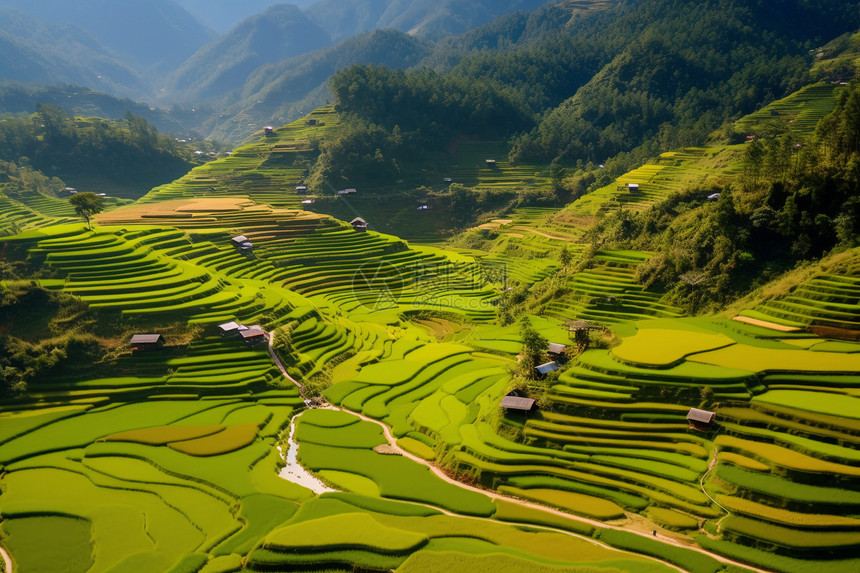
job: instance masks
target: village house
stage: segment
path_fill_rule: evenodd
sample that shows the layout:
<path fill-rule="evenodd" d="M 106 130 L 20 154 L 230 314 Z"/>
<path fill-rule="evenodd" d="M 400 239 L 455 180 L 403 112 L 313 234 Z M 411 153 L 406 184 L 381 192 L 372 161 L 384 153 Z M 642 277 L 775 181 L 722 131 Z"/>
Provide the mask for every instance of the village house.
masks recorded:
<path fill-rule="evenodd" d="M 130 346 L 132 351 L 142 351 L 157 350 L 163 348 L 165 341 L 162 335 L 158 333 L 153 333 L 151 334 L 134 334 L 130 341 Z"/>

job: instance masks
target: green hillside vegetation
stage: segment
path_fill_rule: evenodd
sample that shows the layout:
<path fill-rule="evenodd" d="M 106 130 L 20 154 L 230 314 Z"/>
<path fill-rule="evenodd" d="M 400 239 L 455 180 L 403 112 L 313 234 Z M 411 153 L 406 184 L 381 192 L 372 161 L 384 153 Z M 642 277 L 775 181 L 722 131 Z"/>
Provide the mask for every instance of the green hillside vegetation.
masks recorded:
<path fill-rule="evenodd" d="M 790 38 L 788 22 L 775 17 L 767 28 L 743 28 L 759 6 L 646 2 L 592 7 L 565 27 L 598 21 L 607 43 L 584 55 L 582 65 L 527 99 L 504 68 L 486 85 L 467 78 L 493 56 L 488 49 L 458 71 L 399 71 L 367 66 L 346 68 L 331 82 L 338 101 L 286 125 L 256 132 L 229 155 L 196 167 L 131 203 L 112 201 L 86 225 L 51 190 L 62 182 L 34 163 L 5 163 L 0 220 L 15 225 L 0 241 L 0 538 L 19 571 L 39 571 L 62 559 L 69 571 L 458 570 L 743 572 L 747 565 L 774 571 L 853 571 L 860 562 L 860 364 L 856 196 L 860 86 L 820 72 L 850 60 L 855 46 L 849 36 L 809 54 L 841 7 L 795 13 L 810 18 Z M 517 152 L 570 107 L 584 113 L 620 77 L 635 86 L 609 115 L 627 119 L 623 106 L 649 100 L 664 127 L 593 123 L 582 133 L 616 156 L 608 159 L 556 142 L 524 164 Z M 727 36 L 703 35 L 701 58 L 688 40 L 654 39 L 697 18 L 704 26 L 730 22 Z M 574 46 L 520 28 L 525 43 L 506 52 L 549 57 L 548 46 Z M 254 343 L 219 329 L 230 321 L 263 327 L 267 340 Z M 67 134 L 68 121 L 50 109 L 63 142 L 98 129 L 97 119 Z M 582 79 L 585 90 L 553 111 L 536 110 Z M 164 347 L 131 349 L 130 337 L 142 333 L 161 333 Z M 697 68 L 713 70 L 715 91 L 692 92 Z M 715 423 L 689 421 L 692 407 L 715 413 Z M 154 150 L 167 141 L 138 121 L 136 134 L 151 135 Z M 653 77 L 642 63 L 646 48 L 657 50 Z M 598 82 L 580 76 L 604 57 Z M 721 99 L 741 84 L 750 86 L 737 100 Z M 725 55 L 723 42 L 735 39 L 741 52 Z M 346 221 L 365 217 L 367 230 Z M 691 121 L 709 105 L 714 114 Z"/>
<path fill-rule="evenodd" d="M 179 146 L 172 138 L 162 135 L 143 118 L 127 113 L 123 122 L 109 121 L 97 118 L 73 118 L 54 105 L 40 103 L 36 113 L 28 117 L 8 117 L 0 120 L 0 157 L 11 159 L 23 168 L 29 168 L 60 179 L 70 186 L 106 189 L 114 196 L 136 199 L 157 184 L 175 179 L 190 169 L 193 155 L 190 150 Z"/>

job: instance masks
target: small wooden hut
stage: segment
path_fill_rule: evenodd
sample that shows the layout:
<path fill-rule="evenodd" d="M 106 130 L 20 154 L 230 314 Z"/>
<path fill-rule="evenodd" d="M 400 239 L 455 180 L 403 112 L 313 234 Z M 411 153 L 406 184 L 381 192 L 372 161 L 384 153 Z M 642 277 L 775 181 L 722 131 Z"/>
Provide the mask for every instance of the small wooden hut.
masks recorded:
<path fill-rule="evenodd" d="M 132 351 L 142 351 L 157 350 L 163 348 L 165 341 L 162 335 L 158 333 L 154 333 L 150 334 L 137 334 L 133 335 L 130 341 L 130 346 Z"/>
<path fill-rule="evenodd" d="M 559 363 L 555 361 L 550 361 L 535 367 L 535 373 L 537 378 L 540 379 L 544 378 L 550 373 L 558 370 L 560 367 Z"/>
<path fill-rule="evenodd" d="M 244 342 L 248 344 L 254 344 L 267 341 L 267 335 L 261 326 L 257 325 L 252 325 L 240 333 Z"/>
<path fill-rule="evenodd" d="M 691 428 L 701 431 L 709 431 L 713 429 L 716 415 L 715 412 L 708 411 L 695 408 L 691 408 L 687 414 L 686 418 Z"/>
<path fill-rule="evenodd" d="M 239 324 L 234 321 L 229 322 L 218 325 L 219 333 L 223 336 L 230 336 L 238 334 L 243 331 L 249 329 L 246 326 Z"/>
<path fill-rule="evenodd" d="M 527 413 L 533 411 L 536 407 L 536 401 L 533 399 L 509 395 L 503 398 L 500 404 L 500 407 L 506 410 L 511 411 L 525 412 Z"/>

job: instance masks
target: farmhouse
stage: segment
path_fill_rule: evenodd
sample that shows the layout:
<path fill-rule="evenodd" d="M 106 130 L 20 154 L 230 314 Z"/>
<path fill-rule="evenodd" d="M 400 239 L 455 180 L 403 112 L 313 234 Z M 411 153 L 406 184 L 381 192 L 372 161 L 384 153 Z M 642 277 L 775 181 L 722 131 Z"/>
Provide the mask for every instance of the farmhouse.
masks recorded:
<path fill-rule="evenodd" d="M 500 403 L 500 407 L 507 410 L 512 410 L 526 412 L 532 412 L 535 408 L 535 400 L 533 399 L 509 395 L 504 397 Z"/>
<path fill-rule="evenodd" d="M 264 131 L 265 135 L 272 135 L 274 132 L 274 128 L 270 126 L 266 126 L 265 128 L 264 126 Z"/>
<path fill-rule="evenodd" d="M 226 336 L 235 335 L 239 333 L 248 329 L 248 327 L 239 324 L 233 321 L 218 325 L 219 332 L 222 336 Z"/>
<path fill-rule="evenodd" d="M 447 184 L 451 184 L 452 182 L 452 178 L 448 177 L 445 177 L 443 180 L 444 183 Z"/>
<path fill-rule="evenodd" d="M 360 217 L 355 217 L 350 223 L 356 231 L 361 232 L 365 232 L 368 225 L 366 221 Z"/>
<path fill-rule="evenodd" d="M 231 243 L 236 247 L 241 250 L 251 250 L 253 247 L 253 245 L 246 236 L 242 235 L 231 238 Z"/>
<path fill-rule="evenodd" d="M 244 342 L 250 344 L 254 344 L 266 341 L 267 337 L 266 332 L 258 325 L 252 325 L 240 333 Z"/>
<path fill-rule="evenodd" d="M 307 186 L 303 185 L 299 185 L 295 187 L 295 190 L 297 194 L 306 194 L 307 192 Z"/>
<path fill-rule="evenodd" d="M 565 356 L 566 345 L 561 343 L 549 343 L 546 352 L 551 357 L 558 357 Z"/>
<path fill-rule="evenodd" d="M 496 160 L 494 159 L 486 159 L 485 162 L 485 166 L 490 169 L 494 169 L 496 166 Z"/>
<path fill-rule="evenodd" d="M 715 413 L 713 412 L 702 410 L 695 408 L 691 408 L 688 413 L 686 418 L 691 428 L 702 431 L 707 431 L 713 428 L 713 426 L 715 419 Z"/>
<path fill-rule="evenodd" d="M 550 361 L 535 367 L 536 374 L 538 378 L 542 378 L 550 373 L 558 370 L 560 366 L 558 362 L 554 361 Z"/>
<path fill-rule="evenodd" d="M 640 191 L 639 184 L 635 183 L 628 183 L 626 186 L 627 190 L 632 193 L 637 193 Z"/>
<path fill-rule="evenodd" d="M 161 349 L 165 343 L 163 336 L 161 334 L 155 333 L 153 334 L 137 334 L 133 335 L 130 341 L 131 351 L 144 351 Z"/>
<path fill-rule="evenodd" d="M 345 189 L 337 191 L 337 195 L 343 196 L 357 193 L 357 190 L 354 188 L 347 188 L 349 189 Z"/>
<path fill-rule="evenodd" d="M 589 341 L 589 332 L 597 330 L 606 330 L 602 325 L 584 320 L 577 320 L 569 323 L 568 330 L 569 338 L 575 342 L 579 351 L 583 351 L 588 347 Z"/>

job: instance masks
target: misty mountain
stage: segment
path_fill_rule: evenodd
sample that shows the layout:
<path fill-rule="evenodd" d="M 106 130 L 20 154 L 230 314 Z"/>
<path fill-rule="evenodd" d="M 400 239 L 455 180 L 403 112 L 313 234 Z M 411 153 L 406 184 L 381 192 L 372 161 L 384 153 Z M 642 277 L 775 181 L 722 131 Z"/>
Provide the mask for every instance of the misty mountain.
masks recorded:
<path fill-rule="evenodd" d="M 283 4 L 269 8 L 263 13 L 245 20 L 228 33 L 203 47 L 183 64 L 170 79 L 167 91 L 173 100 L 197 102 L 218 100 L 230 92 L 239 91 L 250 74 L 260 66 L 277 62 L 330 45 L 329 35 L 310 20 L 295 6 Z"/>
<path fill-rule="evenodd" d="M 45 84 L 75 84 L 89 86 L 94 89 L 135 97 L 144 97 L 152 93 L 149 84 L 141 75 L 125 62 L 123 57 L 103 45 L 90 33 L 72 24 L 48 24 L 16 10 L 0 6 L 0 79 Z"/>
<path fill-rule="evenodd" d="M 114 96 L 88 88 L 69 84 L 58 86 L 34 86 L 13 81 L 5 80 L 0 83 L 0 113 L 29 114 L 36 112 L 38 104 L 50 104 L 62 109 L 69 115 L 84 117 L 97 117 L 116 120 L 123 119 L 128 112 L 144 118 L 162 132 L 185 138 L 200 139 L 200 134 L 197 130 L 207 112 L 203 110 L 184 109 L 175 106 L 168 110 L 153 107 L 149 104 Z"/>
<path fill-rule="evenodd" d="M 229 109 L 212 134 L 218 138 L 232 140 L 243 137 L 250 131 L 267 123 L 284 124 L 330 101 L 331 96 L 328 90 L 328 80 L 337 71 L 353 64 L 379 64 L 394 68 L 407 68 L 415 65 L 430 53 L 430 45 L 409 35 L 393 30 L 377 30 L 344 41 L 334 46 L 308 54 L 259 68 L 250 76 L 242 89 L 240 100 Z"/>
<path fill-rule="evenodd" d="M 124 0 L 120 2 L 113 0 L 41 0 L 37 2 L 30 0 L 0 0 L 0 4 L 12 7 L 50 24 L 72 24 L 86 31 L 100 43 L 114 53 L 125 57 L 138 68 L 139 75 L 154 79 L 176 68 L 199 48 L 214 37 L 215 33 L 202 24 L 173 0 Z M 8 30 L 8 22 L 0 24 L 0 30 Z"/>
<path fill-rule="evenodd" d="M 319 0 L 304 10 L 309 17 L 329 32 L 335 40 L 353 36 L 364 31 L 385 28 L 393 28 L 426 39 L 436 40 L 454 34 L 458 34 L 488 22 L 497 16 L 518 10 L 532 10 L 544 4 L 548 0 L 474 0 L 470 1 L 456 0 Z"/>
<path fill-rule="evenodd" d="M 276 0 L 244 0 L 240 2 L 235 0 L 176 0 L 176 2 L 206 25 L 220 33 L 225 33 L 234 27 L 238 22 L 264 11 L 271 6 L 283 3 Z M 302 7 L 312 4 L 316 0 L 292 0 L 287 3 Z"/>

